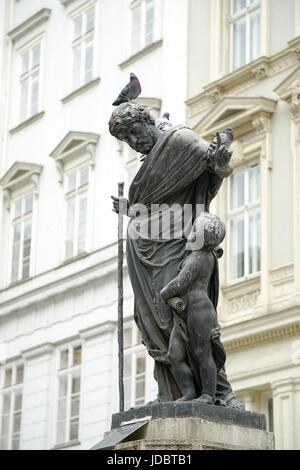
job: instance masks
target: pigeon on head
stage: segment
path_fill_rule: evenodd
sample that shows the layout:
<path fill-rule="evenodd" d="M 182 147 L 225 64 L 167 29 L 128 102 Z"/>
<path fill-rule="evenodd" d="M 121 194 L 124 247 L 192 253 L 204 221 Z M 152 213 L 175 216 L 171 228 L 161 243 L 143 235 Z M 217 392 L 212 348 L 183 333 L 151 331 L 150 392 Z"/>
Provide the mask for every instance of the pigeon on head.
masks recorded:
<path fill-rule="evenodd" d="M 136 98 L 140 95 L 141 91 L 141 86 L 139 81 L 137 77 L 134 73 L 130 73 L 130 80 L 129 82 L 122 90 L 115 101 L 113 102 L 113 106 L 117 106 L 123 103 L 128 102 Z"/>

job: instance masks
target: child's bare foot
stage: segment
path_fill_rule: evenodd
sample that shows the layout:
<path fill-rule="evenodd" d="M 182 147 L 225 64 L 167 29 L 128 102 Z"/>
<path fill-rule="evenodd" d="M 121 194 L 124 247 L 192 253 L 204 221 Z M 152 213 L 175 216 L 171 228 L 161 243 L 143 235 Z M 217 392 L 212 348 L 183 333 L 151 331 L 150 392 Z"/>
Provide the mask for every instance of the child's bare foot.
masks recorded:
<path fill-rule="evenodd" d="M 198 397 L 196 401 L 199 401 L 203 403 L 210 404 L 214 404 L 214 398 L 211 396 L 207 394 L 205 394 L 201 395 L 199 398 Z"/>
<path fill-rule="evenodd" d="M 176 400 L 177 402 L 190 401 L 195 399 L 196 397 L 197 396 L 193 394 L 189 394 L 187 395 L 186 395 L 182 397 L 181 398 Z"/>

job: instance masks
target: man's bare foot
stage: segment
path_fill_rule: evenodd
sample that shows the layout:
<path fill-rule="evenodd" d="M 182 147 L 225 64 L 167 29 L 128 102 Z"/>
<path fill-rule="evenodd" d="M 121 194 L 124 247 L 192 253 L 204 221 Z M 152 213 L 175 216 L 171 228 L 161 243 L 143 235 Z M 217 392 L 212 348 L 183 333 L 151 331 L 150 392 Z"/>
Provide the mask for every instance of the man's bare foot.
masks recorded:
<path fill-rule="evenodd" d="M 198 399 L 197 397 L 196 401 L 199 401 L 203 403 L 210 404 L 214 404 L 214 398 L 211 396 L 207 394 L 205 394 L 201 395 Z"/>
<path fill-rule="evenodd" d="M 233 398 L 226 402 L 226 406 L 229 407 L 236 409 L 245 410 L 245 408 L 244 404 L 240 402 L 237 398 Z"/>
<path fill-rule="evenodd" d="M 220 406 L 226 407 L 227 406 L 225 401 L 219 398 L 216 398 L 214 402 L 215 405 Z"/>
<path fill-rule="evenodd" d="M 196 397 L 196 395 L 188 394 L 190 395 L 186 395 L 182 397 L 181 398 L 176 400 L 176 402 L 190 401 L 195 399 Z"/>

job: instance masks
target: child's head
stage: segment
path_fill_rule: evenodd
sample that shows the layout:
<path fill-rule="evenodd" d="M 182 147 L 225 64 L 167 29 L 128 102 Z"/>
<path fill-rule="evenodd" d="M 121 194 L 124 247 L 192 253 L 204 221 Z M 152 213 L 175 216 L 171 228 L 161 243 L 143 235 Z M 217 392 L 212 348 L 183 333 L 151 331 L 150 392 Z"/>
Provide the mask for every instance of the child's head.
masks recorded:
<path fill-rule="evenodd" d="M 206 212 L 202 212 L 195 220 L 190 234 L 187 239 L 188 243 L 188 249 L 191 250 L 201 250 L 199 249 L 212 250 L 216 247 L 224 240 L 226 232 L 225 225 L 220 218 L 215 215 Z"/>

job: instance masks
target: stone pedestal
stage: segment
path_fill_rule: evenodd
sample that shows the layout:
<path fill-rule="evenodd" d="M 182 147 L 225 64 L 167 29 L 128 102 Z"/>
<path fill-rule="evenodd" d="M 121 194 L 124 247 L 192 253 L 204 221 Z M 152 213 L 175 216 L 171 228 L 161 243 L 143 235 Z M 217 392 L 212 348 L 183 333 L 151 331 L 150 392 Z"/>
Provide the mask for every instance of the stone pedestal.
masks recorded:
<path fill-rule="evenodd" d="M 273 434 L 262 430 L 233 425 L 202 420 L 201 418 L 187 417 L 189 418 L 170 418 L 151 420 L 132 435 L 128 441 L 122 442 L 113 447 L 114 450 L 176 450 L 180 451 L 197 450 L 274 450 L 274 439 Z"/>
<path fill-rule="evenodd" d="M 225 407 L 208 405 L 195 401 L 189 402 L 175 402 L 156 404 L 135 408 L 126 412 L 114 414 L 112 418 L 112 429 L 103 440 L 92 449 L 97 450 L 106 449 L 119 450 L 176 450 L 180 451 L 189 450 L 274 450 L 274 434 L 266 431 L 266 423 L 265 416 L 261 414 L 237 410 Z"/>

